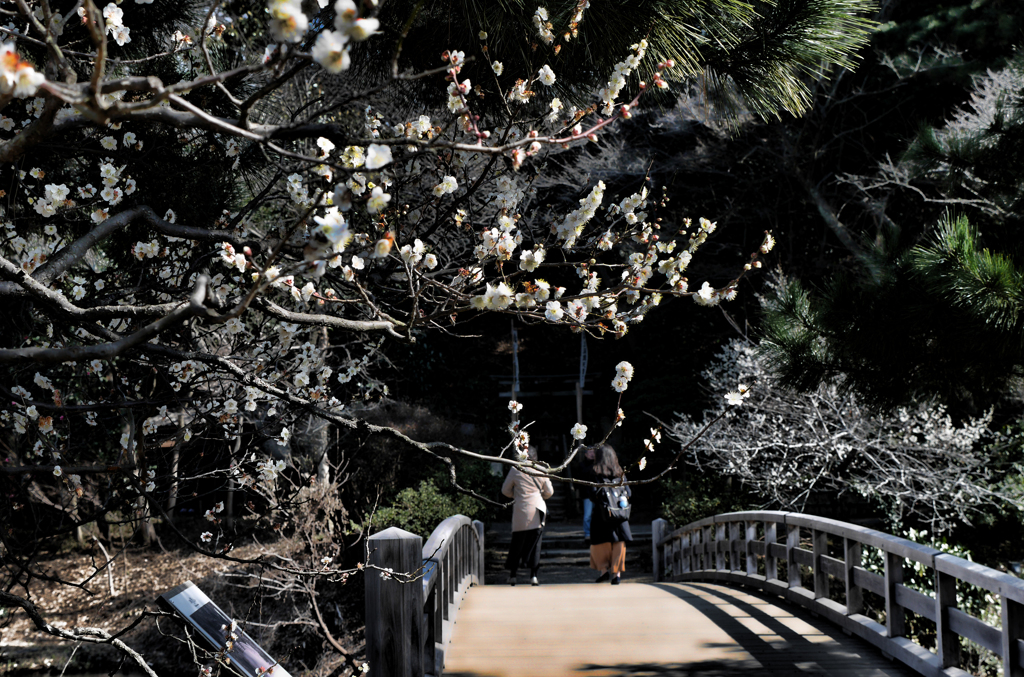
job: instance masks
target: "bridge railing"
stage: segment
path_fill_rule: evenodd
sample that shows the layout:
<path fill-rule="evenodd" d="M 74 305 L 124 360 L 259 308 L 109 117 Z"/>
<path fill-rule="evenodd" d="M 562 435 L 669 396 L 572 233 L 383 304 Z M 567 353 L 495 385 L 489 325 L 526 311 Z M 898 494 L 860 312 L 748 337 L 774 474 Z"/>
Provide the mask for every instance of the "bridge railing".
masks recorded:
<path fill-rule="evenodd" d="M 484 584 L 484 524 L 456 514 L 441 522 L 424 545 L 420 536 L 392 527 L 369 537 L 365 592 L 366 618 L 366 656 L 372 677 L 417 677 L 443 674 L 444 659 L 462 599 L 470 586 Z"/>
<path fill-rule="evenodd" d="M 886 533 L 830 519 L 788 512 L 754 511 L 715 515 L 674 530 L 661 518 L 653 523 L 652 543 L 656 581 L 718 580 L 753 586 L 780 595 L 832 621 L 850 633 L 862 637 L 923 675 L 949 677 L 970 675 L 962 669 L 959 637 L 965 638 L 1000 656 L 1005 677 L 1024 677 L 1024 581 L 1016 577 Z M 991 624 L 958 608 L 958 587 L 962 593 L 968 586 L 983 589 L 998 597 L 1002 610 L 998 625 Z M 936 653 L 906 637 L 907 610 L 933 622 L 936 628 Z M 931 595 L 903 585 L 908 562 L 926 566 L 933 581 Z M 864 591 L 870 591 L 884 600 L 884 625 L 865 615 Z M 865 546 L 877 549 L 884 563 L 884 575 L 864 568 Z M 780 579 L 780 565 L 785 567 L 784 577 Z"/>

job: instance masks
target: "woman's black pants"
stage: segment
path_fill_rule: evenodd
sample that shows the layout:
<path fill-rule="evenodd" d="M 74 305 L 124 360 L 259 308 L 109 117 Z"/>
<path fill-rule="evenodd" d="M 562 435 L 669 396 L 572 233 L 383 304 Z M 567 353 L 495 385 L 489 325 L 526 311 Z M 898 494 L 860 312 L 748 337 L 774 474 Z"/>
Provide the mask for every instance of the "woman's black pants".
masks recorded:
<path fill-rule="evenodd" d="M 520 565 L 530 569 L 531 576 L 536 576 L 540 565 L 540 559 L 542 535 L 542 528 L 513 532 L 508 555 L 504 566 L 514 577 Z"/>

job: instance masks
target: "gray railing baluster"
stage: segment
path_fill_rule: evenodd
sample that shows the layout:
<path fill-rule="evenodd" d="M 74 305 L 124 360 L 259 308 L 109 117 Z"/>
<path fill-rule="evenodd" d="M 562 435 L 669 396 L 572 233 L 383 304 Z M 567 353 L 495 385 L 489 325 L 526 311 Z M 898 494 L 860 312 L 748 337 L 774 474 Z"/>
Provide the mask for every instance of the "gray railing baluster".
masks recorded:
<path fill-rule="evenodd" d="M 863 612 L 863 589 L 854 583 L 855 567 L 862 567 L 862 547 L 859 541 L 846 537 L 844 541 L 845 591 L 847 603 L 847 615 L 857 614 Z"/>
<path fill-rule="evenodd" d="M 960 662 L 960 643 L 957 635 L 949 628 L 950 618 L 949 610 L 957 608 L 956 593 L 956 578 L 948 574 L 942 573 L 935 569 L 935 603 L 937 646 L 939 659 L 943 668 L 959 666 Z"/>
<path fill-rule="evenodd" d="M 892 553 L 885 552 L 885 591 L 886 625 L 889 638 L 903 637 L 906 633 L 904 609 L 896 603 L 896 593 L 897 585 L 902 584 L 904 579 L 903 562 L 903 556 Z"/>
<path fill-rule="evenodd" d="M 726 555 L 724 547 L 727 539 L 727 527 L 726 523 L 715 523 L 715 541 L 714 545 L 715 559 L 715 567 L 717 571 L 724 571 L 726 568 Z"/>
<path fill-rule="evenodd" d="M 754 520 L 748 520 L 746 523 L 746 532 L 744 544 L 744 548 L 746 560 L 746 571 L 747 575 L 752 576 L 758 573 L 757 555 L 754 551 L 754 544 L 757 540 L 757 530 L 758 522 Z"/>
<path fill-rule="evenodd" d="M 828 576 L 824 568 L 824 558 L 827 554 L 827 533 L 816 528 L 812 532 L 813 564 L 814 586 L 814 599 L 827 598 L 829 593 L 828 584 Z"/>
<path fill-rule="evenodd" d="M 1024 606 L 1003 595 L 1001 603 L 1001 623 L 1003 632 L 1001 638 L 1001 656 L 1003 663 L 1003 677 L 1024 677 L 1024 666 L 1021 665 L 1022 659 L 1018 638 L 1024 637 Z"/>
<path fill-rule="evenodd" d="M 766 555 L 765 553 L 766 580 L 778 580 L 778 559 L 771 548 L 778 543 L 777 527 L 777 523 L 773 521 L 769 521 L 764 523 Z"/>
<path fill-rule="evenodd" d="M 803 587 L 799 565 L 796 560 L 796 551 L 800 545 L 800 527 L 793 525 L 787 525 L 788 530 L 786 546 L 788 585 L 791 588 Z"/>

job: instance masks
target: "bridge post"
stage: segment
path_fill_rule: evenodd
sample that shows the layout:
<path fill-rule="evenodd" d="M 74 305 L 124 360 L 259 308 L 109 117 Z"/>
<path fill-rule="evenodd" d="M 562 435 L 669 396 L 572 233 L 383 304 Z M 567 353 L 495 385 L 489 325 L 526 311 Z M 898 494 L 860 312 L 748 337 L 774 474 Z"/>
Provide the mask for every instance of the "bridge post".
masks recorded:
<path fill-rule="evenodd" d="M 475 519 L 472 523 L 478 537 L 479 547 L 476 560 L 477 576 L 476 584 L 481 586 L 485 585 L 485 531 L 485 527 L 484 523 Z"/>
<path fill-rule="evenodd" d="M 849 538 L 844 538 L 845 585 L 847 605 L 847 615 L 860 614 L 863 610 L 863 592 L 861 587 L 854 583 L 855 567 L 861 567 L 863 563 L 862 556 L 862 546 L 860 542 Z"/>
<path fill-rule="evenodd" d="M 902 583 L 904 579 L 903 562 L 903 556 L 887 552 L 885 556 L 885 593 L 886 623 L 889 638 L 902 637 L 906 635 L 904 608 L 896 602 L 896 593 L 897 585 Z"/>
<path fill-rule="evenodd" d="M 778 542 L 777 527 L 777 523 L 773 521 L 764 523 L 765 539 L 765 556 L 766 580 L 778 580 L 778 560 L 772 549 Z"/>
<path fill-rule="evenodd" d="M 713 548 L 715 547 L 712 537 L 714 530 L 714 525 L 712 524 L 704 527 L 702 534 L 702 551 L 703 555 L 702 560 L 702 569 L 712 571 L 715 565 L 713 556 L 714 554 Z"/>
<path fill-rule="evenodd" d="M 728 543 L 727 536 L 727 524 L 724 522 L 715 522 L 715 541 L 714 545 L 715 557 L 715 565 L 717 571 L 725 571 L 726 567 L 725 559 L 726 555 L 724 548 Z"/>
<path fill-rule="evenodd" d="M 692 569 L 692 550 L 694 546 L 692 539 L 691 532 L 686 532 L 680 537 L 678 559 L 673 558 L 671 566 L 671 570 L 674 575 L 678 573 L 689 573 Z M 699 532 L 697 532 L 698 536 L 699 543 Z M 673 551 L 675 555 L 675 547 Z"/>
<path fill-rule="evenodd" d="M 745 553 L 746 557 L 746 572 L 749 577 L 757 574 L 757 556 L 753 549 L 753 543 L 757 541 L 757 529 L 758 521 L 746 521 Z"/>
<path fill-rule="evenodd" d="M 787 524 L 788 529 L 786 547 L 788 588 L 795 588 L 802 587 L 802 581 L 799 565 L 796 560 L 796 552 L 799 548 L 800 544 L 800 527 L 796 525 L 792 525 Z"/>
<path fill-rule="evenodd" d="M 425 636 L 423 586 L 421 579 L 417 576 L 407 583 L 385 572 L 389 569 L 398 574 L 416 573 L 423 565 L 422 538 L 394 526 L 369 537 L 368 542 L 369 554 L 365 582 L 366 657 L 372 677 L 420 677 L 424 674 L 422 650 Z"/>
<path fill-rule="evenodd" d="M 943 668 L 960 666 L 960 644 L 958 635 L 950 627 L 950 609 L 957 609 L 956 594 L 956 577 L 934 569 L 935 576 L 936 627 L 938 656 Z"/>
<path fill-rule="evenodd" d="M 818 529 L 812 529 L 812 541 L 814 569 L 813 573 L 814 579 L 814 599 L 828 598 L 829 594 L 828 581 L 828 576 L 824 568 L 824 559 L 827 554 L 827 542 L 828 534 Z"/>
<path fill-rule="evenodd" d="M 655 583 L 663 579 L 665 571 L 665 545 L 660 543 L 667 533 L 668 524 L 666 520 L 659 518 L 652 521 L 652 550 L 653 576 Z"/>
<path fill-rule="evenodd" d="M 732 571 L 742 571 L 741 558 L 739 554 L 743 545 L 744 531 L 742 522 L 731 522 L 729 525 L 730 536 L 729 541 L 729 569 Z"/>
<path fill-rule="evenodd" d="M 1024 606 L 1002 594 L 1002 607 L 1001 611 L 1002 629 L 1001 637 L 1003 672 L 1004 677 L 1024 677 L 1024 668 L 1020 666 L 1021 655 L 1018 640 L 1024 637 Z"/>

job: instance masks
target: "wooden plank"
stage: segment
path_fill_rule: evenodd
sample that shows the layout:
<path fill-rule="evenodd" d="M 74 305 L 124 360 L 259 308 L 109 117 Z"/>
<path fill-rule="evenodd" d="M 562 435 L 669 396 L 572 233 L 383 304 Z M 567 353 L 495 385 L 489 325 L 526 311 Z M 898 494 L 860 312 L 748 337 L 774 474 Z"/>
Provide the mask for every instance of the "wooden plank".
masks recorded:
<path fill-rule="evenodd" d="M 895 585 L 895 600 L 897 605 L 905 609 L 909 610 L 934 622 L 935 620 L 935 599 L 929 595 L 907 587 L 902 584 Z"/>
<path fill-rule="evenodd" d="M 884 598 L 886 587 L 885 577 L 860 567 L 854 567 L 853 572 L 853 581 L 859 587 L 874 593 Z"/>
<path fill-rule="evenodd" d="M 813 552 L 800 548 L 794 548 L 791 552 L 793 558 L 797 564 L 799 564 L 810 567 L 814 567 L 814 556 Z"/>
<path fill-rule="evenodd" d="M 824 574 L 832 576 L 841 581 L 845 581 L 846 577 L 846 566 L 845 562 L 827 555 L 822 555 L 819 560 L 821 568 Z"/>
<path fill-rule="evenodd" d="M 1024 581 L 1012 575 L 951 555 L 943 553 L 935 557 L 934 566 L 936 570 L 964 581 L 973 585 L 1012 599 L 1020 603 L 1024 603 Z"/>
<path fill-rule="evenodd" d="M 956 608 L 949 608 L 947 612 L 950 631 L 960 636 L 968 639 L 997 654 L 1001 653 L 1002 634 L 1000 630 Z"/>

